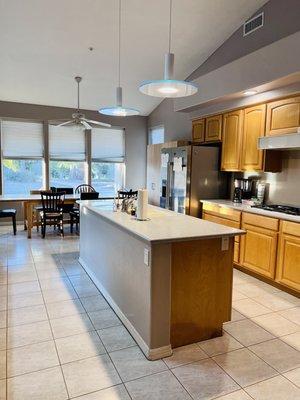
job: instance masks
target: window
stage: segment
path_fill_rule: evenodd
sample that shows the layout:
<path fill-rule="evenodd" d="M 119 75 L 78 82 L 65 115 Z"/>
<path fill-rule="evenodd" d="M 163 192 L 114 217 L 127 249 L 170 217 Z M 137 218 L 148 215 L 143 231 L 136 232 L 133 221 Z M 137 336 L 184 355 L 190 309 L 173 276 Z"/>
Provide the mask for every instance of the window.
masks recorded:
<path fill-rule="evenodd" d="M 164 143 L 164 126 L 160 125 L 162 126 L 151 127 L 149 130 L 149 144 L 155 144 Z"/>
<path fill-rule="evenodd" d="M 56 127 L 50 124 L 49 129 L 49 142 L 50 164 L 50 186 L 59 187 L 67 187 L 76 188 L 77 186 L 86 182 L 85 153 L 85 131 L 80 126 L 62 127 Z"/>
<path fill-rule="evenodd" d="M 31 190 L 41 189 L 45 186 L 43 180 L 43 124 L 35 122 L 6 121 L 2 121 L 1 125 L 3 160 L 3 193 L 6 195 L 22 195 L 29 194 Z"/>
<path fill-rule="evenodd" d="M 124 129 L 114 129 L 96 128 L 92 130 L 92 138 L 91 142 L 92 150 L 92 166 L 91 164 L 92 185 L 100 194 L 101 197 L 114 197 L 119 189 L 124 187 L 125 166 L 124 162 L 125 156 L 125 134 Z"/>

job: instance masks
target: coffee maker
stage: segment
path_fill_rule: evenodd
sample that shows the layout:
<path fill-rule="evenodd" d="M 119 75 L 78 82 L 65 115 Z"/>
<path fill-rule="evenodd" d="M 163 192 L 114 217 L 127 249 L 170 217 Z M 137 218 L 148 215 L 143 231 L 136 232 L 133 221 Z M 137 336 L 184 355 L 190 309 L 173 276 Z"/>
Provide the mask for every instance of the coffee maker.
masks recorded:
<path fill-rule="evenodd" d="M 242 178 L 238 179 L 234 179 L 234 187 L 233 202 L 238 203 L 242 203 L 243 198 L 244 199 L 250 199 L 252 196 L 252 190 L 253 182 L 251 179 Z"/>

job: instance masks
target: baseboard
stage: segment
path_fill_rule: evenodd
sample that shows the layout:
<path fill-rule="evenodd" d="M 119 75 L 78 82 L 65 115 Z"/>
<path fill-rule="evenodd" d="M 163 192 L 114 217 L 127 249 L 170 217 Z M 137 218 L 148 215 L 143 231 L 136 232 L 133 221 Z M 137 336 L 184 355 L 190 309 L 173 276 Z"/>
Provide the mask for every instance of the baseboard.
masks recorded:
<path fill-rule="evenodd" d="M 171 345 L 164 346 L 159 348 L 150 349 L 149 347 L 135 328 L 112 298 L 107 291 L 100 282 L 95 275 L 89 268 L 87 264 L 79 256 L 79 262 L 93 281 L 102 294 L 115 312 L 122 322 L 127 329 L 133 337 L 145 355 L 149 360 L 155 360 L 172 355 L 172 350 Z"/>

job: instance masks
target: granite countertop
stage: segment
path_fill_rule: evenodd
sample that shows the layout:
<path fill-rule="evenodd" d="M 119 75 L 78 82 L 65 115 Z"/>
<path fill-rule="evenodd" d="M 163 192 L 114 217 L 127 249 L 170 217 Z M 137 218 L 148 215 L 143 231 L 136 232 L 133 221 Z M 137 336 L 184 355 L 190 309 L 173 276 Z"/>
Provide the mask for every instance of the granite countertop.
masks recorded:
<path fill-rule="evenodd" d="M 240 211 L 263 215 L 269 217 L 295 222 L 299 222 L 300 224 L 300 216 L 296 216 L 283 213 L 279 212 L 269 211 L 252 207 L 251 206 L 239 203 L 235 203 L 230 200 L 216 199 L 210 199 L 208 200 L 201 200 L 202 203 L 210 203 L 225 207 L 231 208 Z"/>
<path fill-rule="evenodd" d="M 149 205 L 148 217 L 149 221 L 140 221 L 124 212 L 115 212 L 110 208 L 104 208 L 98 203 L 94 201 L 82 201 L 81 204 L 83 215 L 85 207 L 96 214 L 96 218 L 100 217 L 117 226 L 128 231 L 141 239 L 151 243 L 180 241 L 224 237 L 231 237 L 244 234 L 244 231 L 224 226 L 200 219 Z"/>

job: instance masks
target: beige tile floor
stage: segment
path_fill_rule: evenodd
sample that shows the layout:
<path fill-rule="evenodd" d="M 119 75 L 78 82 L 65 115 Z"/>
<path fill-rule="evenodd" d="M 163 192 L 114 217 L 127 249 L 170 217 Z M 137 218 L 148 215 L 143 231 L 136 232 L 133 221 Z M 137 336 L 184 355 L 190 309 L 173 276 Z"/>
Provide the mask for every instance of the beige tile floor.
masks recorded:
<path fill-rule="evenodd" d="M 0 231 L 0 400 L 64 400 L 68 399 L 89 400 L 208 400 L 296 400 L 300 398 L 300 300 L 238 271 L 234 270 L 234 285 L 232 321 L 224 325 L 224 335 L 218 338 L 176 349 L 171 357 L 153 362 L 147 360 L 133 339 L 78 262 L 78 236 L 67 236 L 62 239 L 51 233 L 44 241 L 35 233 L 30 241 L 21 229 L 16 237 L 11 235 L 10 228 L 1 226 Z"/>

